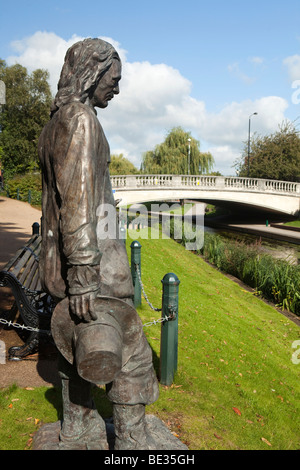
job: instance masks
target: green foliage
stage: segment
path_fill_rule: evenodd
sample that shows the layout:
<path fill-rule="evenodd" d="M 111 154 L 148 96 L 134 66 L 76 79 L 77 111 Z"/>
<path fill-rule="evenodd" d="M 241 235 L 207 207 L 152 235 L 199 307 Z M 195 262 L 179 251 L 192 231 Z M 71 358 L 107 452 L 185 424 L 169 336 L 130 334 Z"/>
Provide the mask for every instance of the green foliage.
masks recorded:
<path fill-rule="evenodd" d="M 157 174 L 188 174 L 189 146 L 188 139 L 191 139 L 190 144 L 190 175 L 198 174 L 209 173 L 213 166 L 214 162 L 212 155 L 209 153 L 204 153 L 200 152 L 200 143 L 191 137 L 189 133 L 185 132 L 180 126 L 171 130 L 162 144 L 157 145 L 153 151 L 148 151 L 144 153 L 141 168 L 144 173 Z"/>
<path fill-rule="evenodd" d="M 137 174 L 138 172 L 137 168 L 126 158 L 122 155 L 124 154 L 120 154 L 118 155 L 111 155 L 110 172 L 111 175 L 122 175 Z"/>
<path fill-rule="evenodd" d="M 6 105 L 3 106 L 0 115 L 0 125 L 1 131 L 0 136 L 1 158 L 2 168 L 4 171 L 4 177 L 10 176 L 17 173 L 23 173 L 27 171 L 34 165 L 38 168 L 39 164 L 37 150 L 37 142 L 42 129 L 49 118 L 50 107 L 52 98 L 48 81 L 49 75 L 47 71 L 38 69 L 29 74 L 26 68 L 18 64 L 7 67 L 4 61 L 0 61 L 0 80 L 3 80 L 6 86 Z"/>
<path fill-rule="evenodd" d="M 9 197 L 23 201 L 28 202 L 28 196 L 30 190 L 30 196 L 31 200 L 29 202 L 34 206 L 41 206 L 42 190 L 42 182 L 40 173 L 30 173 L 32 174 L 21 175 L 17 175 L 5 182 L 5 190 Z"/>
<path fill-rule="evenodd" d="M 270 135 L 262 136 L 254 135 L 251 140 L 251 149 L 249 165 L 249 177 L 272 179 L 287 181 L 300 181 L 300 136 L 293 123 L 284 122 L 281 126 L 278 131 Z M 248 143 L 245 143 L 244 151 L 241 160 L 235 164 L 240 176 L 248 176 Z"/>

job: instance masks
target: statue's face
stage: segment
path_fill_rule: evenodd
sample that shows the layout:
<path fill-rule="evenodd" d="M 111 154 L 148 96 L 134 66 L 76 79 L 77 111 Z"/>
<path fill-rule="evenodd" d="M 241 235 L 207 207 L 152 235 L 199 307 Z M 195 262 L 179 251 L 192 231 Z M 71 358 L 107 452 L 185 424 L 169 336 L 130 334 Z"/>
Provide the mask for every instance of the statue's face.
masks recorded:
<path fill-rule="evenodd" d="M 101 79 L 95 91 L 91 100 L 91 104 L 95 107 L 104 108 L 108 106 L 108 101 L 112 99 L 114 95 L 119 93 L 119 82 L 121 78 L 121 63 L 118 59 L 114 59 L 112 64 L 108 71 L 104 75 Z"/>

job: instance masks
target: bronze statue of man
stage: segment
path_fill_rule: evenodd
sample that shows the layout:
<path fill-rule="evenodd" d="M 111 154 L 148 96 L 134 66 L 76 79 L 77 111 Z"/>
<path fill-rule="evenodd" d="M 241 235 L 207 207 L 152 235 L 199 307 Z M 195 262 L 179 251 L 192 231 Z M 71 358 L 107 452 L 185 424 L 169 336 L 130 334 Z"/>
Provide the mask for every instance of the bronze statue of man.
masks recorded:
<path fill-rule="evenodd" d="M 106 108 L 109 102 L 119 91 L 119 82 L 121 78 L 121 61 L 115 49 L 105 41 L 98 39 L 87 39 L 73 45 L 66 54 L 50 119 L 39 138 L 39 155 L 43 174 L 42 233 L 42 250 L 40 260 L 40 273 L 43 286 L 56 302 L 51 325 L 53 337 L 60 353 L 59 369 L 62 381 L 63 410 L 64 414 L 60 434 L 61 448 L 74 448 L 107 449 L 105 423 L 96 410 L 91 397 L 91 387 L 95 384 L 106 385 L 107 395 L 112 402 L 115 434 L 115 449 L 155 449 L 155 444 L 147 430 L 144 407 L 158 399 L 158 386 L 152 363 L 152 353 L 143 332 L 142 325 L 132 303 L 133 289 L 127 255 L 123 241 L 117 237 L 98 237 L 97 226 L 103 205 L 115 206 L 109 175 L 110 152 L 108 143 L 96 114 L 95 107 Z"/>

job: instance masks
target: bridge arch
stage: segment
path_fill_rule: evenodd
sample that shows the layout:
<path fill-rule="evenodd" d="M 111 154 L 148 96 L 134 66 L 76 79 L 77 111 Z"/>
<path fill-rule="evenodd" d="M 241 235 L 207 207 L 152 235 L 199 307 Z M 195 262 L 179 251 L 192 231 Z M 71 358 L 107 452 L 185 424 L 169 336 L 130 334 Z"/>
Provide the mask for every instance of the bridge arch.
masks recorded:
<path fill-rule="evenodd" d="M 119 175 L 110 177 L 116 199 L 121 199 L 121 205 L 125 205 L 155 201 L 171 201 L 181 199 L 197 200 L 218 205 L 227 205 L 231 207 L 239 207 L 294 216 L 299 215 L 300 205 L 300 183 L 254 178 L 248 178 L 192 175 L 194 176 L 180 175 Z"/>

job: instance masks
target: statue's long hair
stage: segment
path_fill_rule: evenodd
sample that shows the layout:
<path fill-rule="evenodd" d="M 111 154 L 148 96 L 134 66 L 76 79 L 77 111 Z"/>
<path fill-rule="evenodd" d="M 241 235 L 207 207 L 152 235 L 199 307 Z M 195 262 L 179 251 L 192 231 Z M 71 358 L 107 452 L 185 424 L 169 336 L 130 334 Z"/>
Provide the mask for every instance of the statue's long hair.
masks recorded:
<path fill-rule="evenodd" d="M 113 46 L 105 41 L 98 38 L 92 39 L 90 38 L 76 43 L 69 48 L 66 54 L 58 85 L 58 90 L 51 108 L 51 116 L 61 107 L 66 104 L 75 101 L 79 101 L 83 103 L 92 95 L 93 91 L 97 86 L 101 78 L 110 67 L 114 59 L 120 60 L 119 56 Z"/>

